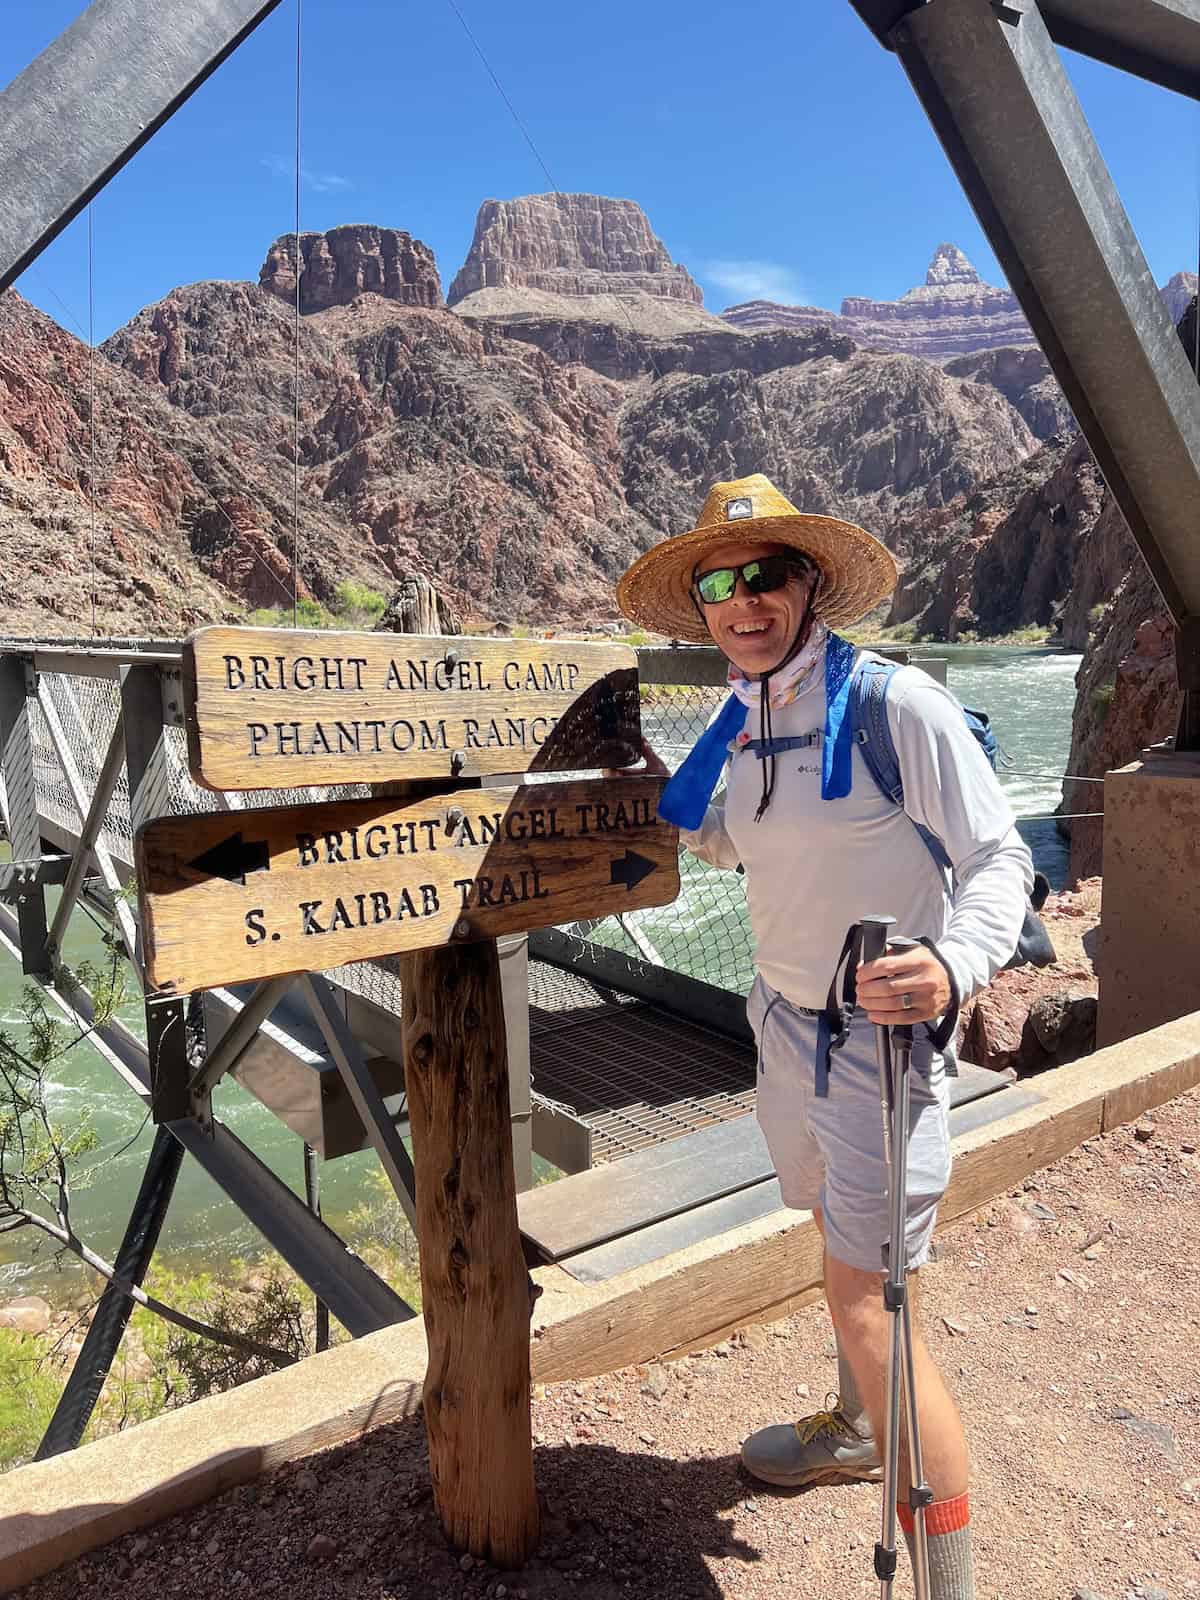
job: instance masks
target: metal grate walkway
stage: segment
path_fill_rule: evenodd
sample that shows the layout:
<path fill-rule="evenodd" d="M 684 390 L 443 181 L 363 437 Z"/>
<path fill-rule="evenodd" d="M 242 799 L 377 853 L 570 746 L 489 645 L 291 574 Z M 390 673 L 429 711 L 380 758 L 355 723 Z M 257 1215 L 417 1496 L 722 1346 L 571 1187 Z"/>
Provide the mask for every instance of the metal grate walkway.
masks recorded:
<path fill-rule="evenodd" d="M 593 1131 L 593 1163 L 608 1162 L 689 1133 L 745 1116 L 753 1107 L 755 1064 L 752 1049 L 582 977 L 533 960 L 530 964 L 530 1025 L 532 1082 L 535 1093 L 564 1104 Z"/>

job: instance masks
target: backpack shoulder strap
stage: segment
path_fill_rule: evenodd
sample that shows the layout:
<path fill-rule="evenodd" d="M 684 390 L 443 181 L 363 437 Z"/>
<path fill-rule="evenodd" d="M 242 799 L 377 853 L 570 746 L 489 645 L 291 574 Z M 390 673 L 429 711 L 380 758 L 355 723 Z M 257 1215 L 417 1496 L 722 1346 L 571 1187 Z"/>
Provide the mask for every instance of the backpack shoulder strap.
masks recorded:
<path fill-rule="evenodd" d="M 904 807 L 904 794 L 899 759 L 891 732 L 886 709 L 888 686 L 899 666 L 894 662 L 863 660 L 859 665 L 851 689 L 850 709 L 854 741 L 873 780 L 884 795 L 900 808 Z M 940 869 L 951 870 L 951 862 L 941 841 L 930 829 L 910 818 L 923 843 Z"/>
<path fill-rule="evenodd" d="M 889 684 L 897 668 L 896 663 L 864 659 L 859 664 L 852 683 L 850 705 L 853 739 L 878 788 L 897 805 L 903 806 L 903 788 L 898 757 L 887 720 L 886 701 Z"/>

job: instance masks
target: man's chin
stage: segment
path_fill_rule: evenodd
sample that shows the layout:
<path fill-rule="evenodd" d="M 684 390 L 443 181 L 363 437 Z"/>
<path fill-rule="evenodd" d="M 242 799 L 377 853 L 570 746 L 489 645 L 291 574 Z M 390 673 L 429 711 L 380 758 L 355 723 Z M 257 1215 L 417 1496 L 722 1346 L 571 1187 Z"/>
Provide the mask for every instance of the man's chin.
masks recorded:
<path fill-rule="evenodd" d="M 753 679 L 774 669 L 775 663 L 773 652 L 761 648 L 752 652 L 738 650 L 737 655 L 725 643 L 718 647 L 727 660 L 746 678 Z"/>

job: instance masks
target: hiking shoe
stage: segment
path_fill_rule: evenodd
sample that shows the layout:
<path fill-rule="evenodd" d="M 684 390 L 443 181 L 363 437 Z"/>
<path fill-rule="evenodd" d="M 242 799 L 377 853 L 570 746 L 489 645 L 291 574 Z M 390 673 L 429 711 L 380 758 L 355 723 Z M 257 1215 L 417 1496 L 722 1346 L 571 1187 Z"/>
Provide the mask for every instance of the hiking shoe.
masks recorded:
<path fill-rule="evenodd" d="M 882 1463 L 865 1413 L 850 1413 L 835 1394 L 827 1396 L 828 1409 L 788 1424 L 769 1425 L 753 1434 L 742 1444 L 741 1459 L 749 1472 L 766 1483 L 786 1487 L 820 1484 L 845 1479 L 882 1481 Z"/>

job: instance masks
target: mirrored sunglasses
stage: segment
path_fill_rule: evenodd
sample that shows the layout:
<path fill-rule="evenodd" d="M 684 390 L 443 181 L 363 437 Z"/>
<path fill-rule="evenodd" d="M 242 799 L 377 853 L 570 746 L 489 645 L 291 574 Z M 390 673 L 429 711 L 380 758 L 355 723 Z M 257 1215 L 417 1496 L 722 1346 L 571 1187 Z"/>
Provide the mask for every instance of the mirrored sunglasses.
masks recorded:
<path fill-rule="evenodd" d="M 768 593 L 784 586 L 789 580 L 812 570 L 812 563 L 801 554 L 774 554 L 747 562 L 739 566 L 713 569 L 695 577 L 695 588 L 702 602 L 707 605 L 722 603 L 733 597 L 740 576 L 750 594 Z"/>

